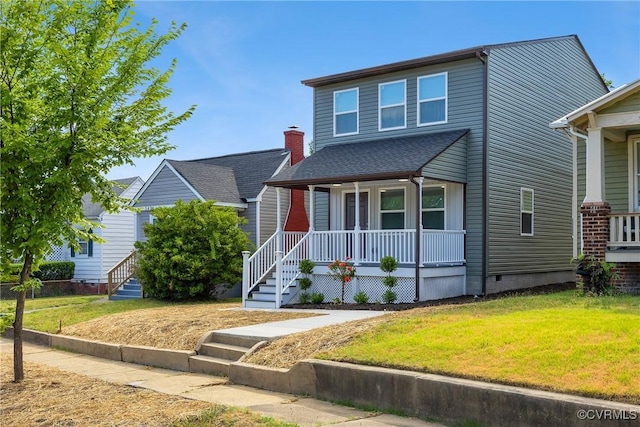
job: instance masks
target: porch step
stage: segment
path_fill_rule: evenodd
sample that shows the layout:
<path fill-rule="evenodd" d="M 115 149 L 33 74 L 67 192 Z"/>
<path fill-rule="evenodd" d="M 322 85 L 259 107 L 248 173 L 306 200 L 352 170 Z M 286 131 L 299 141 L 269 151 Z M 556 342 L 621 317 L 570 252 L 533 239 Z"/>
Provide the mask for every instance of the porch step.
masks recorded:
<path fill-rule="evenodd" d="M 255 338 L 232 335 L 214 333 L 209 337 L 209 341 L 202 343 L 196 350 L 198 354 L 189 358 L 189 368 L 191 372 L 204 373 L 222 376 L 228 376 L 229 372 L 229 365 L 238 360 L 244 355 L 257 343 L 262 340 Z"/>
<path fill-rule="evenodd" d="M 274 309 L 276 308 L 275 301 L 258 300 L 254 299 L 246 299 L 245 304 L 246 308 L 267 309 Z"/>
<path fill-rule="evenodd" d="M 258 284 L 258 290 L 252 292 L 252 297 L 246 301 L 247 303 L 252 302 L 252 305 L 247 305 L 247 307 L 254 308 L 275 308 L 276 294 L 276 283 L 275 279 L 270 278 L 266 280 L 266 283 Z M 281 300 L 281 304 L 287 304 L 292 298 L 297 291 L 297 282 L 293 282 L 287 290 L 282 293 Z"/>
<path fill-rule="evenodd" d="M 119 300 L 138 299 L 142 299 L 142 288 L 140 284 L 137 279 L 133 278 L 116 290 L 116 293 L 111 295 L 109 298 L 111 300 Z"/>

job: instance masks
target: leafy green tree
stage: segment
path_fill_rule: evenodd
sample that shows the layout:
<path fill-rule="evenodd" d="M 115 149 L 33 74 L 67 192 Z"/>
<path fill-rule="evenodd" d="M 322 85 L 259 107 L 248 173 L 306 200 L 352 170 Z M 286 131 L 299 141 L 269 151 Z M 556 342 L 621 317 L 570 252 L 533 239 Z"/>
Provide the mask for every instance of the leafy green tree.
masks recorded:
<path fill-rule="evenodd" d="M 143 286 L 145 293 L 156 298 L 172 299 L 206 298 L 214 294 L 222 287 L 229 288 L 242 279 L 242 251 L 249 249 L 251 243 L 247 235 L 239 226 L 247 221 L 243 218 L 239 217 L 233 208 L 216 206 L 214 201 L 203 202 L 195 199 L 187 204 L 179 200 L 174 207 L 157 208 L 153 210 L 155 222 L 145 224 L 144 229 L 148 241 L 135 243 L 140 255 L 137 276 Z"/>
<path fill-rule="evenodd" d="M 81 200 L 87 192 L 110 213 L 122 208 L 125 202 L 114 194 L 106 175 L 112 167 L 132 163 L 135 158 L 163 154 L 172 148 L 166 140 L 167 133 L 190 116 L 194 107 L 178 115 L 169 112 L 162 102 L 171 92 L 167 85 L 175 65 L 175 60 L 164 72 L 149 65 L 169 42 L 178 37 L 185 27 L 172 24 L 165 34 L 157 34 L 155 19 L 145 29 L 134 21 L 133 1 L 2 0 L 0 11 L 0 211 L 1 261 L 4 266 L 16 258 L 22 262 L 14 322 L 14 375 L 16 383 L 23 380 L 22 325 L 26 289 L 35 284 L 30 277 L 51 247 L 65 241 L 75 243 L 79 237 L 88 238 L 89 228 L 96 226 L 83 219 Z"/>

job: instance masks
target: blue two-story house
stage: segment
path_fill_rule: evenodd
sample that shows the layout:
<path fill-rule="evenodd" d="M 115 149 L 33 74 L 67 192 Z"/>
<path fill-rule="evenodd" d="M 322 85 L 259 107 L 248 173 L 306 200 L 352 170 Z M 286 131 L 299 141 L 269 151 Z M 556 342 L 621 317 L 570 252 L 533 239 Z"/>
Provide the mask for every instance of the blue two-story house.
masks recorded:
<path fill-rule="evenodd" d="M 608 92 L 606 86 L 577 36 L 569 36 L 476 47 L 302 81 L 314 90 L 314 153 L 293 167 L 269 179 L 266 184 L 277 188 L 306 190 L 310 197 L 310 231 L 293 235 L 278 229 L 272 238 L 252 256 L 245 255 L 244 304 L 254 306 L 276 306 L 295 298 L 295 276 L 299 260 L 309 258 L 316 262 L 312 289 L 323 293 L 327 302 L 340 295 L 340 283 L 326 274 L 328 262 L 350 258 L 358 271 L 346 294 L 351 298 L 358 290 L 367 293 L 371 302 L 380 301 L 385 290 L 378 261 L 385 255 L 395 256 L 401 267 L 396 271 L 398 303 L 491 293 L 575 280 L 572 265 L 572 153 L 562 136 L 548 127 L 550 121 Z M 275 286 L 277 297 L 268 297 L 266 281 Z"/>

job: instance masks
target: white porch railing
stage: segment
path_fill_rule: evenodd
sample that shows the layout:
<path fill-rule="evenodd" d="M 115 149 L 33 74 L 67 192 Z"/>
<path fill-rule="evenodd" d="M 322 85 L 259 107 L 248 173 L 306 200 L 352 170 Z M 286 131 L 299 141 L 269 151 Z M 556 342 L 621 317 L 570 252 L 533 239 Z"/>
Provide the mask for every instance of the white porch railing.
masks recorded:
<path fill-rule="evenodd" d="M 465 262 L 464 248 L 466 230 L 424 230 L 422 237 L 422 245 L 421 249 L 422 257 L 422 262 L 425 264 L 460 263 Z"/>
<path fill-rule="evenodd" d="M 640 213 L 624 213 L 622 214 L 611 214 L 609 219 L 610 223 L 609 239 L 608 246 L 613 247 L 640 247 Z"/>
<path fill-rule="evenodd" d="M 287 253 L 305 236 L 305 232 L 276 232 L 252 255 L 249 258 L 248 253 L 243 253 L 246 259 L 243 264 L 243 303 L 247 299 L 249 294 L 276 266 L 276 258 L 278 250 Z"/>

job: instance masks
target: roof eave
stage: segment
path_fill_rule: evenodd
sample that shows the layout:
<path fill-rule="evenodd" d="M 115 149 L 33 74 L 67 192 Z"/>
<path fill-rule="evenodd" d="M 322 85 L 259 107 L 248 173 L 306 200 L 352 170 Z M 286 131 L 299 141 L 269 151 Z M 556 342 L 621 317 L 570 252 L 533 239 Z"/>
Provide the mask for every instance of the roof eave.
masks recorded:
<path fill-rule="evenodd" d="M 342 183 L 375 181 L 389 179 L 403 179 L 421 175 L 420 170 L 416 171 L 398 171 L 374 174 L 360 175 L 349 175 L 334 177 L 327 177 L 320 179 L 315 179 L 311 178 L 307 179 L 272 181 L 266 181 L 265 184 L 274 187 L 281 187 L 295 189 L 305 189 L 310 185 L 328 185 Z"/>

